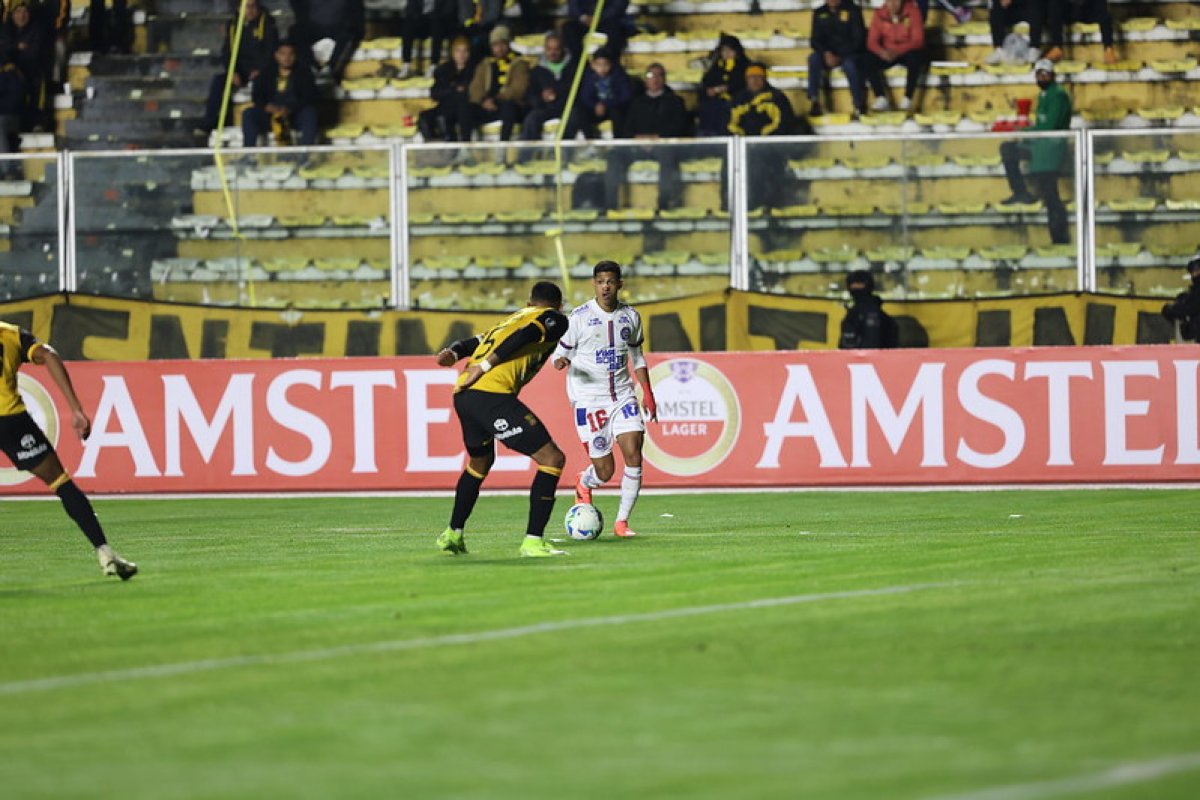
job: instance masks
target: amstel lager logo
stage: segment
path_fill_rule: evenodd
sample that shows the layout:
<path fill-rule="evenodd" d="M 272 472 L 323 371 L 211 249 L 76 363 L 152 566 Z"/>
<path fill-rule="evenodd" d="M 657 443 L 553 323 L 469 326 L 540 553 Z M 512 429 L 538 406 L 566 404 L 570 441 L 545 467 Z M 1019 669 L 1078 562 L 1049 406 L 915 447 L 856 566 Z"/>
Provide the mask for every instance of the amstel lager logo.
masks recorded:
<path fill-rule="evenodd" d="M 740 407 L 734 387 L 720 371 L 708 363 L 694 359 L 680 358 L 657 364 L 650 373 L 658 405 L 659 426 L 648 426 L 644 455 L 653 466 L 669 474 L 686 477 L 707 473 L 722 462 L 732 450 L 740 430 Z"/>
<path fill-rule="evenodd" d="M 58 414 L 51 395 L 37 380 L 24 373 L 18 373 L 18 390 L 30 416 L 42 429 L 53 446 L 57 447 L 59 438 L 60 428 Z M 0 468 L 0 485 L 13 486 L 26 482 L 32 478 L 32 474 L 9 466 Z"/>

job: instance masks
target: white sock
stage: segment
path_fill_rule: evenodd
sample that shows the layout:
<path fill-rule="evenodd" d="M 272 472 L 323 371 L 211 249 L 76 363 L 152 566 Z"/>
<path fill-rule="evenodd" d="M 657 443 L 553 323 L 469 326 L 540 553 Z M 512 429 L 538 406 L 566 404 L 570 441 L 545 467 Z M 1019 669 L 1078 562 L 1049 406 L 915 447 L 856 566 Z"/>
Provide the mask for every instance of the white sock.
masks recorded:
<path fill-rule="evenodd" d="M 582 475 L 581 480 L 584 486 L 590 489 L 595 489 L 604 485 L 604 481 L 601 481 L 596 474 L 594 465 L 589 465 Z"/>
<path fill-rule="evenodd" d="M 642 467 L 628 467 L 624 469 L 621 485 L 620 503 L 616 521 L 627 521 L 638 498 L 642 481 Z"/>

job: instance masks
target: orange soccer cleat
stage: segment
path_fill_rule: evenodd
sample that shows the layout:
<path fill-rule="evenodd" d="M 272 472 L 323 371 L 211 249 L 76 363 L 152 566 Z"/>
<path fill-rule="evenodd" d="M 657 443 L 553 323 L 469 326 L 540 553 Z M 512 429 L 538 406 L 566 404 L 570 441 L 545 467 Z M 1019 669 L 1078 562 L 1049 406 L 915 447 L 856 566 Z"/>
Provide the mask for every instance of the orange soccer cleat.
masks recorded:
<path fill-rule="evenodd" d="M 583 477 L 585 473 L 581 472 L 577 479 L 575 487 L 575 500 L 577 504 L 592 504 L 592 489 L 586 486 L 583 482 Z"/>
<path fill-rule="evenodd" d="M 620 538 L 631 538 L 637 536 L 637 533 L 629 528 L 628 522 L 624 520 L 617 520 L 614 525 L 614 535 Z"/>

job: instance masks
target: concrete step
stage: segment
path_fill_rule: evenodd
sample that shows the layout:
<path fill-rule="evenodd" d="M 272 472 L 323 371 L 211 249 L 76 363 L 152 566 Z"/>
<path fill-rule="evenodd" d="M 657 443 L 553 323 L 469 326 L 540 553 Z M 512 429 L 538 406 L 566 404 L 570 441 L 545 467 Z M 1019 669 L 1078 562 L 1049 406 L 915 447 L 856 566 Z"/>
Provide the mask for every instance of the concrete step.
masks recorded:
<path fill-rule="evenodd" d="M 130 93 L 137 91 L 141 93 L 138 97 L 142 99 L 169 99 L 175 97 L 206 97 L 212 76 L 218 73 L 159 77 L 131 76 L 94 76 L 88 79 L 87 86 L 92 92 L 92 100 L 103 97 L 134 99 Z"/>
<path fill-rule="evenodd" d="M 80 108 L 77 116 L 78 120 L 97 121 L 138 118 L 138 119 L 201 119 L 205 111 L 205 97 L 181 97 L 157 99 L 152 98 L 136 100 L 98 95 Z"/>
<path fill-rule="evenodd" d="M 137 55 L 98 55 L 92 59 L 89 69 L 92 76 L 136 76 L 158 78 L 203 75 L 210 76 L 220 69 L 220 59 L 218 54 L 205 55 L 185 54 L 141 54 Z"/>

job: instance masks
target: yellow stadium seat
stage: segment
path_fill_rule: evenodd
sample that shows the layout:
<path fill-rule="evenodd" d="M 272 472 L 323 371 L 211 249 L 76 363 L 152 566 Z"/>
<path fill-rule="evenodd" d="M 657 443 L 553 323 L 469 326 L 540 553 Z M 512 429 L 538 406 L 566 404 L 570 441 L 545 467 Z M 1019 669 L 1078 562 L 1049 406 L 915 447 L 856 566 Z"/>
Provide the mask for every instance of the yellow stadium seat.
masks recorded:
<path fill-rule="evenodd" d="M 982 69 L 986 72 L 994 76 L 1027 75 L 1030 67 L 1026 64 L 983 64 Z"/>
<path fill-rule="evenodd" d="M 946 125 L 952 127 L 958 125 L 961 121 L 963 116 L 961 112 L 955 111 L 939 111 L 926 114 L 917 114 L 915 118 L 919 125 Z"/>
<path fill-rule="evenodd" d="M 1126 151 L 1122 153 L 1124 160 L 1130 163 L 1141 164 L 1159 164 L 1164 163 L 1170 158 L 1170 151 L 1165 148 L 1158 148 L 1139 151 Z"/>
<path fill-rule="evenodd" d="M 356 228 L 380 226 L 384 225 L 382 218 L 363 215 L 339 215 L 332 218 L 333 224 L 339 227 Z"/>
<path fill-rule="evenodd" d="M 804 258 L 804 252 L 798 249 L 778 249 L 780 250 L 767 251 L 759 254 L 758 258 L 763 261 L 781 263 L 798 262 Z"/>
<path fill-rule="evenodd" d="M 1139 243 L 1109 243 L 1098 247 L 1099 251 L 1104 255 L 1110 257 L 1117 257 L 1130 258 L 1135 257 L 1142 251 L 1142 245 Z"/>
<path fill-rule="evenodd" d="M 447 255 L 445 256 L 432 256 L 424 259 L 425 266 L 431 269 L 443 269 L 462 270 L 467 268 L 472 260 L 469 256 L 453 255 Z"/>
<path fill-rule="evenodd" d="M 388 179 L 390 176 L 390 170 L 387 165 L 379 164 L 373 165 L 362 165 L 351 167 L 352 174 L 359 178 L 366 180 L 371 180 Z"/>
<path fill-rule="evenodd" d="M 1057 259 L 1074 258 L 1077 253 L 1076 246 L 1072 244 L 1056 244 L 1036 248 L 1035 252 L 1040 258 Z"/>
<path fill-rule="evenodd" d="M 1158 258 L 1163 259 L 1172 259 L 1187 258 L 1193 255 L 1195 251 L 1193 246 L 1187 245 L 1170 244 L 1162 245 L 1155 245 L 1151 244 L 1148 248 L 1151 253 Z"/>
<path fill-rule="evenodd" d="M 410 212 L 408 215 L 409 225 L 425 225 L 432 224 L 435 218 L 435 214 L 424 212 Z"/>
<path fill-rule="evenodd" d="M 310 214 L 306 215 L 280 216 L 277 220 L 280 226 L 288 228 L 314 228 L 323 227 L 327 221 L 323 215 L 317 214 Z"/>
<path fill-rule="evenodd" d="M 360 47 L 364 49 L 376 50 L 396 50 L 402 48 L 402 39 L 397 37 L 386 37 L 362 42 Z"/>
<path fill-rule="evenodd" d="M 730 257 L 728 252 L 719 253 L 705 253 L 699 254 L 698 259 L 703 265 L 713 267 L 726 267 L 729 265 Z"/>
<path fill-rule="evenodd" d="M 646 264 L 653 266 L 679 266 L 689 261 L 691 257 L 687 251 L 673 250 L 665 250 L 667 251 L 652 252 L 643 254 L 642 259 Z"/>
<path fill-rule="evenodd" d="M 974 155 L 953 155 L 952 159 L 956 165 L 966 168 L 977 167 L 988 167 L 999 166 L 1001 162 L 1001 157 L 997 152 L 992 154 Z"/>
<path fill-rule="evenodd" d="M 788 165 L 789 169 L 806 170 L 818 170 L 829 169 L 835 166 L 837 160 L 832 157 L 814 157 L 805 159 L 793 160 L 789 160 Z"/>
<path fill-rule="evenodd" d="M 996 210 L 1002 213 L 1033 213 L 1042 209 L 1043 205 L 1042 201 L 1037 200 L 1027 203 L 1004 203 L 1002 202 L 995 204 Z"/>
<path fill-rule="evenodd" d="M 982 21 L 971 21 L 964 23 L 950 26 L 946 29 L 946 33 L 956 37 L 971 36 L 981 36 L 988 35 L 990 30 L 988 24 Z"/>
<path fill-rule="evenodd" d="M 467 213 L 444 213 L 440 215 L 440 220 L 445 224 L 453 224 L 480 225 L 487 222 L 488 216 L 487 212 L 471 212 Z"/>
<path fill-rule="evenodd" d="M 1159 121 L 1165 121 L 1176 120 L 1183 116 L 1186 110 L 1183 106 L 1168 106 L 1170 107 L 1148 108 L 1142 108 L 1136 109 L 1135 113 L 1144 119 Z"/>
<path fill-rule="evenodd" d="M 1056 66 L 1055 71 L 1062 75 L 1072 75 L 1084 72 L 1085 70 L 1089 68 L 1086 62 L 1075 60 L 1062 60 Z"/>
<path fill-rule="evenodd" d="M 673 209 L 663 209 L 660 213 L 660 218 L 671 220 L 696 220 L 705 218 L 708 214 L 708 209 L 697 207 L 682 207 Z"/>
<path fill-rule="evenodd" d="M 1129 114 L 1129 110 L 1125 108 L 1102 107 L 1102 108 L 1081 109 L 1080 112 L 1084 119 L 1089 122 L 1115 122 L 1123 120 Z"/>
<path fill-rule="evenodd" d="M 358 268 L 361 262 L 360 259 L 354 258 L 340 257 L 338 258 L 318 258 L 314 262 L 318 269 L 324 272 L 342 271 L 351 272 Z"/>
<path fill-rule="evenodd" d="M 388 79 L 383 77 L 371 76 L 359 78 L 347 79 L 342 82 L 342 88 L 349 92 L 369 91 L 376 92 L 384 88 L 388 85 Z"/>
<path fill-rule="evenodd" d="M 1106 204 L 1110 210 L 1118 212 L 1149 212 L 1154 210 L 1157 206 L 1157 200 L 1154 198 L 1131 198 L 1133 199 L 1115 200 L 1110 201 Z"/>
<path fill-rule="evenodd" d="M 984 213 L 987 204 L 982 202 L 958 203 L 945 202 L 937 205 L 937 209 L 943 214 L 950 215 L 962 215 L 979 214 Z"/>
<path fill-rule="evenodd" d="M 886 155 L 867 155 L 865 156 L 848 156 L 842 159 L 842 163 L 848 168 L 855 171 L 878 169 L 888 166 L 891 162 L 891 158 Z"/>
<path fill-rule="evenodd" d="M 495 176 L 499 175 L 505 172 L 507 168 L 505 164 L 501 162 L 482 161 L 477 163 L 464 163 L 458 167 L 458 171 L 462 174 L 469 177 L 480 176 L 484 175 Z"/>
<path fill-rule="evenodd" d="M 545 160 L 536 160 L 518 163 L 513 167 L 517 174 L 525 176 L 549 176 L 558 174 L 558 168 L 554 160 L 549 159 Z"/>
<path fill-rule="evenodd" d="M 1134 72 L 1139 71 L 1142 67 L 1142 62 L 1130 59 L 1124 59 L 1112 64 L 1098 64 L 1097 68 L 1107 71 L 1125 71 Z"/>
<path fill-rule="evenodd" d="M 479 256 L 475 257 L 475 263 L 479 266 L 486 269 L 502 269 L 513 270 L 521 267 L 524 262 L 524 258 L 519 255 L 501 255 L 497 256 Z"/>
<path fill-rule="evenodd" d="M 711 158 L 695 159 L 682 162 L 680 167 L 682 174 L 699 174 L 719 172 L 723 169 L 723 159 L 716 157 Z"/>
<path fill-rule="evenodd" d="M 631 221 L 646 221 L 654 219 L 656 210 L 647 208 L 627 208 L 625 209 L 611 209 L 606 212 L 607 217 L 612 220 Z"/>
<path fill-rule="evenodd" d="M 922 257 L 931 260 L 941 260 L 964 261 L 970 256 L 970 248 L 963 246 L 937 246 L 929 248 L 922 248 L 921 253 Z"/>
<path fill-rule="evenodd" d="M 888 111 L 868 114 L 860 118 L 860 121 L 869 126 L 877 127 L 896 126 L 902 125 L 907 120 L 907 113 L 899 111 Z"/>
<path fill-rule="evenodd" d="M 300 271 L 309 265 L 309 259 L 301 257 L 281 257 L 269 259 L 263 262 L 263 266 L 267 271 L 272 273 L 285 272 L 293 272 Z"/>
<path fill-rule="evenodd" d="M 1070 25 L 1069 29 L 1073 34 L 1080 35 L 1094 35 L 1100 33 L 1100 27 L 1098 23 L 1093 23 L 1077 22 Z"/>
<path fill-rule="evenodd" d="M 930 204 L 926 202 L 910 202 L 903 205 L 896 203 L 890 203 L 881 205 L 879 209 L 881 213 L 891 216 L 896 216 L 907 215 L 911 217 L 922 216 L 929 213 L 930 209 Z"/>
<path fill-rule="evenodd" d="M 604 173 L 606 169 L 606 163 L 603 159 L 595 158 L 568 162 L 567 169 L 571 172 L 577 174 Z"/>
<path fill-rule="evenodd" d="M 985 259 L 994 261 L 999 260 L 1003 260 L 1010 261 L 1023 259 L 1028 253 L 1028 248 L 1023 245 L 1001 245 L 982 249 L 978 251 L 980 256 Z"/>
<path fill-rule="evenodd" d="M 631 172 L 658 172 L 659 166 L 658 161 L 646 160 L 639 160 L 632 163 L 629 168 Z"/>
<path fill-rule="evenodd" d="M 327 134 L 330 139 L 356 139 L 364 134 L 366 128 L 362 125 L 354 124 L 343 124 L 327 130 Z"/>
<path fill-rule="evenodd" d="M 1167 19 L 1166 22 L 1168 29 L 1180 31 L 1200 31 L 1200 16 L 1190 16 L 1180 19 Z"/>
<path fill-rule="evenodd" d="M 832 263 L 843 264 L 851 262 L 855 260 L 859 257 L 859 252 L 857 249 L 844 246 L 839 248 L 820 248 L 810 253 L 811 258 L 819 263 Z"/>
<path fill-rule="evenodd" d="M 410 138 L 416 135 L 416 129 L 415 125 L 370 125 L 369 130 L 372 135 L 383 139 Z"/>
<path fill-rule="evenodd" d="M 538 209 L 516 209 L 507 211 L 497 211 L 495 214 L 497 221 L 508 224 L 527 223 L 533 223 L 541 221 L 543 217 L 543 212 Z"/>
<path fill-rule="evenodd" d="M 448 177 L 453 171 L 453 166 L 449 165 L 443 166 L 434 166 L 414 167 L 409 170 L 409 174 L 411 178 L 426 179 Z"/>
<path fill-rule="evenodd" d="M 585 222 L 597 220 L 600 212 L 596 209 L 572 209 L 564 212 L 563 218 L 567 221 L 580 222 Z"/>
<path fill-rule="evenodd" d="M 703 75 L 703 70 L 693 68 L 676 70 L 670 79 L 672 82 L 693 83 L 699 83 Z M 714 45 L 717 37 L 713 37 Z"/>
<path fill-rule="evenodd" d="M 388 83 L 388 87 L 400 90 L 427 90 L 432 88 L 434 80 L 430 77 L 416 76 L 405 78 L 397 78 L 389 79 Z"/>
<path fill-rule="evenodd" d="M 866 257 L 872 261 L 906 261 L 911 260 L 914 254 L 914 248 L 907 246 L 893 246 L 895 245 L 869 249 L 866 252 Z"/>
<path fill-rule="evenodd" d="M 1190 71 L 1196 68 L 1198 61 L 1194 58 L 1186 58 L 1182 59 L 1164 59 L 1151 61 L 1148 66 L 1156 72 L 1164 74 L 1185 73 Z"/>
<path fill-rule="evenodd" d="M 712 41 L 715 47 L 716 42 L 720 36 L 720 31 L 715 29 L 699 29 L 691 31 L 679 31 L 674 34 L 675 38 L 684 41 Z"/>
<path fill-rule="evenodd" d="M 851 121 L 851 115 L 846 113 L 827 113 L 821 116 L 809 118 L 809 122 L 813 127 L 818 128 L 833 126 L 841 126 L 848 125 Z"/>
<path fill-rule="evenodd" d="M 298 173 L 300 177 L 309 180 L 336 180 L 340 178 L 344 175 L 346 170 L 343 166 L 335 164 L 323 164 L 325 165 L 307 166 L 301 167 Z"/>
<path fill-rule="evenodd" d="M 1159 19 L 1152 17 L 1132 17 L 1117 23 L 1120 29 L 1127 32 L 1147 32 L 1156 27 L 1159 23 Z"/>
<path fill-rule="evenodd" d="M 1179 200 L 1169 199 L 1165 201 L 1166 208 L 1171 211 L 1200 211 L 1200 200 L 1187 199 Z"/>
<path fill-rule="evenodd" d="M 916 154 L 906 155 L 904 159 L 904 165 L 912 167 L 937 167 L 946 163 L 948 159 L 947 156 L 941 153 L 928 153 L 926 154 Z"/>
<path fill-rule="evenodd" d="M 1098 152 L 1094 154 L 1093 160 L 1096 164 L 1103 165 L 1110 164 L 1115 158 L 1115 152 L 1111 151 Z"/>
<path fill-rule="evenodd" d="M 832 204 L 827 206 L 823 206 L 821 210 L 829 216 L 842 217 L 851 217 L 870 216 L 874 214 L 876 210 L 875 205 L 868 203 L 848 203 L 846 204 Z"/>
<path fill-rule="evenodd" d="M 819 211 L 818 207 L 814 204 L 802 204 L 770 209 L 770 215 L 774 217 L 783 218 L 803 218 L 814 217 L 818 215 Z"/>
<path fill-rule="evenodd" d="M 1200 151 L 1196 151 L 1180 150 L 1178 155 L 1182 160 L 1190 162 L 1200 162 Z"/>

